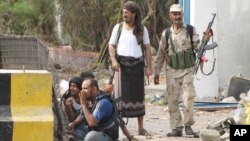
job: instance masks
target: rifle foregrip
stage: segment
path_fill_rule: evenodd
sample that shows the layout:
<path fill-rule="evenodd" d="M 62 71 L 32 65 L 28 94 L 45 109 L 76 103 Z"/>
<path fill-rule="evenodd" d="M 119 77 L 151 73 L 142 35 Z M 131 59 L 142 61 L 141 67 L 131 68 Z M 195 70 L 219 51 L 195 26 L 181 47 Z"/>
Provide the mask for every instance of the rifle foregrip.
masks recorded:
<path fill-rule="evenodd" d="M 211 43 L 213 44 L 207 45 L 203 48 L 205 48 L 205 50 L 209 50 L 213 49 L 219 45 L 215 42 Z"/>

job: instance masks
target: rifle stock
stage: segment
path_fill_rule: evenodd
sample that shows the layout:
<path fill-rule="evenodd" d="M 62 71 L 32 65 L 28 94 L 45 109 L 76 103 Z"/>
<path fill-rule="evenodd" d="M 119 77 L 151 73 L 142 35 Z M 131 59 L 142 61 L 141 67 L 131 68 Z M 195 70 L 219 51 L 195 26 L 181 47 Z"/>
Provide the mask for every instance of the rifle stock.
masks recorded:
<path fill-rule="evenodd" d="M 208 41 L 205 40 L 205 35 L 203 35 L 202 42 L 199 50 L 197 54 L 195 67 L 195 71 L 194 74 L 196 75 L 198 71 L 198 69 L 202 60 L 201 59 L 204 54 L 206 50 L 210 50 L 215 48 L 216 46 L 217 48 L 217 43 L 215 42 L 211 43 L 213 44 L 207 45 Z M 212 21 L 210 21 L 207 28 L 205 33 L 209 33 L 212 28 L 213 23 L 216 15 L 216 13 L 211 14 L 213 15 Z"/>

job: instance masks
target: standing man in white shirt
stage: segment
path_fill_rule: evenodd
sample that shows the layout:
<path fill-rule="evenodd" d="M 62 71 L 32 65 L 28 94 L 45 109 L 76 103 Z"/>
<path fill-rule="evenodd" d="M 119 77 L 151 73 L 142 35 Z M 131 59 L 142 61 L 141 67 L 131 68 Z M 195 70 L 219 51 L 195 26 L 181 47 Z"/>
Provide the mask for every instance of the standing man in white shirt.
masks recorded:
<path fill-rule="evenodd" d="M 121 99 L 117 107 L 124 112 L 124 116 L 131 117 L 138 117 L 138 131 L 140 135 L 148 135 L 148 132 L 144 128 L 143 122 L 143 118 L 145 114 L 144 91 L 144 73 L 148 76 L 152 74 L 151 52 L 150 47 L 150 43 L 148 31 L 146 27 L 142 25 L 141 20 L 141 13 L 140 8 L 138 4 L 132 1 L 127 1 L 129 2 L 124 3 L 122 10 L 123 19 L 122 23 L 116 25 L 113 29 L 111 37 L 109 43 L 109 53 L 112 63 L 112 67 L 115 71 L 115 76 L 114 93 L 116 98 L 121 98 Z M 145 72 L 143 71 L 145 67 Z"/>

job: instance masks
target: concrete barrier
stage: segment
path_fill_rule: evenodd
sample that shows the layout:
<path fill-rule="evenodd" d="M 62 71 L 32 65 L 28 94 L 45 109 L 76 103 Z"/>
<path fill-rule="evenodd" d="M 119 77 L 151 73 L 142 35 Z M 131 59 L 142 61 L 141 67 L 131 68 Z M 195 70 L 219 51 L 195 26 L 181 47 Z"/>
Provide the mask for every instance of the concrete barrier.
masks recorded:
<path fill-rule="evenodd" d="M 48 71 L 32 70 L 27 71 L 19 70 L 0 70 L 0 141 L 53 141 L 53 124 L 52 99 L 52 76 Z"/>

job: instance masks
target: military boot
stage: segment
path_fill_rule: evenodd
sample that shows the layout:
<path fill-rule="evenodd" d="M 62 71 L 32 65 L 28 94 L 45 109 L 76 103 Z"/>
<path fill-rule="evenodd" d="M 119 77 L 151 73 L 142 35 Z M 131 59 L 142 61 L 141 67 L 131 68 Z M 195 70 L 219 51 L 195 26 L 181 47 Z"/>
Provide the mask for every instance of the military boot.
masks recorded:
<path fill-rule="evenodd" d="M 185 126 L 185 131 L 186 135 L 193 135 L 194 133 L 194 132 L 191 127 L 192 126 Z"/>
<path fill-rule="evenodd" d="M 168 133 L 167 136 L 170 137 L 181 137 L 182 135 L 182 127 L 178 127 L 177 129 L 173 129 L 172 132 Z"/>
<path fill-rule="evenodd" d="M 192 130 L 191 126 L 185 126 L 185 131 L 186 135 L 191 135 L 196 138 L 200 137 Z"/>

